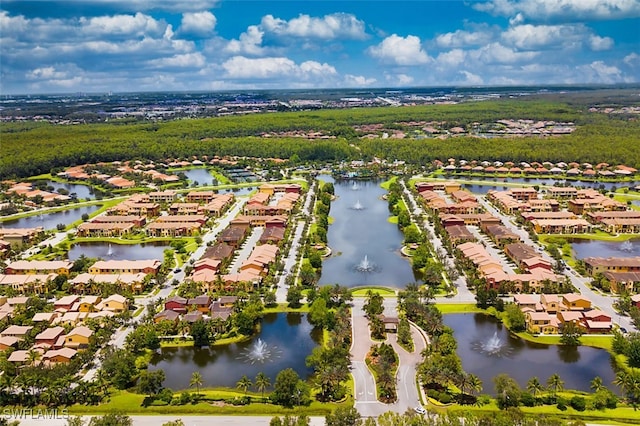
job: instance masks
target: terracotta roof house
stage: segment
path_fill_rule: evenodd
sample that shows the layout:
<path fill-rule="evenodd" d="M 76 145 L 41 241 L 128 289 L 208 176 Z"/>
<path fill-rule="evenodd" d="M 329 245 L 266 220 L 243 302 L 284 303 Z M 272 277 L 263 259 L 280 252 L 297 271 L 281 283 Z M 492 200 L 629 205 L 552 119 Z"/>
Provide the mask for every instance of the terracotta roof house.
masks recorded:
<path fill-rule="evenodd" d="M 45 344 L 49 346 L 49 347 L 53 347 L 60 337 L 64 335 L 65 331 L 64 327 L 56 326 L 57 327 L 48 328 L 43 331 L 37 335 L 36 334 L 35 340 L 35 344 Z"/>
<path fill-rule="evenodd" d="M 34 328 L 32 326 L 28 326 L 10 325 L 4 330 L 0 333 L 0 337 L 10 336 L 22 339 Z"/>
<path fill-rule="evenodd" d="M 100 309 L 115 312 L 122 312 L 128 310 L 128 300 L 123 296 L 118 294 L 114 294 L 102 300 L 99 305 Z"/>
<path fill-rule="evenodd" d="M 95 263 L 89 268 L 89 273 L 95 274 L 114 273 L 122 274 L 123 273 L 143 273 L 156 275 L 161 265 L 161 261 L 154 259 L 150 260 L 112 260 L 106 261 L 102 260 Z"/>
<path fill-rule="evenodd" d="M 21 339 L 18 338 L 13 336 L 4 336 L 0 337 L 0 351 L 3 351 L 11 348 L 15 348 L 17 344 Z"/>
<path fill-rule="evenodd" d="M 73 264 L 73 262 L 67 261 L 35 261 L 19 260 L 8 264 L 5 268 L 5 274 L 9 275 L 20 274 L 42 274 L 53 273 L 65 275 L 68 275 Z"/>
<path fill-rule="evenodd" d="M 575 311 L 578 310 L 582 311 L 591 309 L 591 301 L 583 295 L 576 293 L 568 293 L 562 295 L 562 302 L 566 307 L 567 310 Z"/>
<path fill-rule="evenodd" d="M 59 363 L 67 363 L 71 361 L 77 354 L 77 350 L 67 347 L 62 348 L 48 351 L 43 355 L 43 361 L 46 363 L 56 364 Z"/>
<path fill-rule="evenodd" d="M 529 311 L 525 313 L 525 321 L 527 329 L 530 333 L 539 334 L 537 333 L 546 334 L 557 334 L 559 326 L 558 319 L 554 316 L 546 312 Z"/>
<path fill-rule="evenodd" d="M 164 310 L 154 316 L 154 323 L 158 323 L 162 321 L 172 321 L 176 322 L 179 320 L 180 316 L 181 315 L 177 312 L 172 310 Z"/>
<path fill-rule="evenodd" d="M 201 295 L 194 298 L 188 299 L 187 303 L 188 307 L 195 307 L 199 311 L 203 313 L 208 313 L 210 304 L 211 304 L 211 300 L 210 296 L 206 295 Z"/>
<path fill-rule="evenodd" d="M 186 298 L 175 295 L 166 300 L 164 306 L 166 310 L 170 310 L 182 313 L 186 312 L 187 308 L 187 304 L 188 300 Z"/>
<path fill-rule="evenodd" d="M 588 274 L 592 276 L 600 272 L 604 273 L 608 271 L 613 272 L 640 272 L 640 256 L 627 258 L 617 257 L 602 258 L 598 257 L 589 257 L 582 259 L 585 265 L 585 269 Z"/>
<path fill-rule="evenodd" d="M 231 315 L 233 311 L 233 307 L 225 306 L 218 301 L 214 301 L 210 306 L 210 315 L 211 319 L 220 319 L 226 321 Z"/>
<path fill-rule="evenodd" d="M 85 348 L 89 346 L 91 336 L 93 335 L 93 331 L 85 326 L 78 326 L 69 332 L 65 337 L 64 346 L 79 349 Z"/>
<path fill-rule="evenodd" d="M 200 311 L 196 310 L 188 313 L 183 316 L 183 319 L 185 322 L 192 323 L 203 319 L 203 313 Z M 209 313 L 209 310 L 207 306 L 207 313 Z"/>
<path fill-rule="evenodd" d="M 74 295 L 67 295 L 69 296 L 64 296 L 54 302 L 54 309 L 59 310 L 69 311 L 75 303 L 79 301 L 80 300 L 80 296 Z"/>
<path fill-rule="evenodd" d="M 607 271 L 602 274 L 609 282 L 611 287 L 611 291 L 615 293 L 627 292 L 628 293 L 637 293 L 640 288 L 640 272 L 615 272 Z"/>

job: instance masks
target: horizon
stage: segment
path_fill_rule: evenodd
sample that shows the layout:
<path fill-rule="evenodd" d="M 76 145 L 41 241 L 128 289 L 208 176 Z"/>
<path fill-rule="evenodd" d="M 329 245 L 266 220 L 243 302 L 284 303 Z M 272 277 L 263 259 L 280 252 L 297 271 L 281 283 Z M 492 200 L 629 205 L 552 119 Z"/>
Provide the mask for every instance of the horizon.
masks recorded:
<path fill-rule="evenodd" d="M 588 1 L 562 0 L 403 1 L 316 1 L 201 0 L 186 2 L 175 0 L 80 0 L 70 1 L 4 0 L 0 12 L 0 95 L 83 93 L 213 92 L 271 90 L 311 90 L 444 87 L 500 87 L 548 85 L 608 85 L 640 82 L 640 46 L 636 31 L 640 22 L 640 2 L 625 0 Z"/>
<path fill-rule="evenodd" d="M 190 93 L 201 94 L 258 93 L 281 92 L 285 93 L 334 91 L 347 92 L 351 91 L 362 93 L 381 91 L 403 93 L 409 93 L 413 91 L 459 90 L 485 90 L 492 89 L 507 90 L 524 89 L 532 90 L 537 89 L 537 94 L 543 94 L 548 89 L 554 89 L 547 92 L 552 93 L 562 93 L 563 89 L 573 89 L 577 91 L 586 90 L 627 90 L 640 89 L 640 81 L 636 82 L 604 84 L 597 83 L 587 84 L 556 84 L 508 85 L 430 86 L 411 86 L 401 87 L 391 86 L 369 87 L 332 87 L 308 88 L 249 89 L 199 90 L 200 89 L 140 91 L 98 91 L 92 92 L 88 91 L 35 93 L 14 93 L 0 94 L 4 99 L 16 97 L 63 96 L 109 96 L 139 94 L 186 94 Z"/>

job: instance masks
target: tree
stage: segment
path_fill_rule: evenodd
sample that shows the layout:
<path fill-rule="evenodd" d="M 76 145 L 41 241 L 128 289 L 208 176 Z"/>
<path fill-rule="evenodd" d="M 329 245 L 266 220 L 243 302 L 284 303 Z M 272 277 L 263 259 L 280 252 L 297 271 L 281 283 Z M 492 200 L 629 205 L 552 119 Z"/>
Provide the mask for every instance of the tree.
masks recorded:
<path fill-rule="evenodd" d="M 125 389 L 131 386 L 137 373 L 137 369 L 135 365 L 136 355 L 124 349 L 114 349 L 110 347 L 103 351 L 102 362 L 102 369 L 104 372 L 104 376 L 109 378 L 110 382 L 118 389 Z"/>
<path fill-rule="evenodd" d="M 193 339 L 195 347 L 209 346 L 212 334 L 209 327 L 207 323 L 201 319 L 199 319 L 191 324 L 190 333 Z"/>
<path fill-rule="evenodd" d="M 498 403 L 499 408 L 504 409 L 511 407 L 517 407 L 519 404 L 519 399 L 521 391 L 517 382 L 512 378 L 506 374 L 503 373 L 496 376 L 493 379 L 495 385 L 497 396 L 496 398 Z"/>
<path fill-rule="evenodd" d="M 147 394 L 153 397 L 157 395 L 163 388 L 163 383 L 166 377 L 164 371 L 161 369 L 154 371 L 150 372 L 146 371 L 142 371 L 138 380 L 138 388 L 141 393 Z"/>
<path fill-rule="evenodd" d="M 288 288 L 286 299 L 289 304 L 289 307 L 294 308 L 299 308 L 301 305 L 302 293 L 299 287 L 295 285 L 293 285 Z"/>
<path fill-rule="evenodd" d="M 366 300 L 363 309 L 369 319 L 379 315 L 385 310 L 383 305 L 384 299 L 378 292 L 373 292 L 370 290 L 368 290 Z"/>
<path fill-rule="evenodd" d="M 400 344 L 413 350 L 413 342 L 409 322 L 406 318 L 402 317 L 404 318 L 400 318 L 397 331 L 397 339 Z"/>
<path fill-rule="evenodd" d="M 469 374 L 468 377 L 468 383 L 469 389 L 472 395 L 473 395 L 477 394 L 481 392 L 483 388 L 483 386 L 482 382 L 480 378 L 474 374 Z"/>
<path fill-rule="evenodd" d="M 265 306 L 270 307 L 275 306 L 277 301 L 276 297 L 276 293 L 272 291 L 267 291 L 264 296 L 263 298 L 263 302 Z"/>
<path fill-rule="evenodd" d="M 163 423 L 162 426 L 185 426 L 184 422 L 180 419 L 177 419 L 175 420 Z"/>
<path fill-rule="evenodd" d="M 601 377 L 597 376 L 590 382 L 590 388 L 593 392 L 597 392 L 603 390 L 603 389 L 607 389 L 603 382 Z"/>
<path fill-rule="evenodd" d="M 333 412 L 326 415 L 325 420 L 325 426 L 358 426 L 362 425 L 360 413 L 353 407 L 340 406 L 333 411 Z"/>
<path fill-rule="evenodd" d="M 268 376 L 262 372 L 259 372 L 254 380 L 254 383 L 258 391 L 260 391 L 262 395 L 263 400 L 264 398 L 264 393 L 265 389 L 269 387 L 271 384 L 270 380 Z"/>
<path fill-rule="evenodd" d="M 627 345 L 626 354 L 628 358 L 628 362 L 629 366 L 634 367 L 640 367 L 640 333 L 636 332 L 630 334 L 627 338 Z"/>
<path fill-rule="evenodd" d="M 132 426 L 133 422 L 131 418 L 125 414 L 121 413 L 110 413 L 100 417 L 92 417 L 89 422 L 88 426 Z"/>
<path fill-rule="evenodd" d="M 199 395 L 199 389 L 203 384 L 203 378 L 200 372 L 196 371 L 195 370 L 192 374 L 189 384 L 190 387 L 196 386 L 196 395 Z"/>
<path fill-rule="evenodd" d="M 274 386 L 274 390 L 271 394 L 271 399 L 275 404 L 282 405 L 286 407 L 292 407 L 296 405 L 301 405 L 307 402 L 309 397 L 309 389 L 303 381 L 301 381 L 297 372 L 290 368 L 288 368 L 278 373 Z"/>
<path fill-rule="evenodd" d="M 564 382 L 559 375 L 560 374 L 554 373 L 548 378 L 547 383 L 548 388 L 552 391 L 554 395 L 558 392 L 563 390 L 564 388 Z"/>
<path fill-rule="evenodd" d="M 520 308 L 515 304 L 508 304 L 505 309 L 506 317 L 512 331 L 517 332 L 524 331 L 526 328 L 526 322 L 524 314 Z"/>
<path fill-rule="evenodd" d="M 238 382 L 237 381 L 236 387 L 241 390 L 246 394 L 248 390 L 252 385 L 252 383 L 250 379 L 245 375 L 244 374 Z"/>
<path fill-rule="evenodd" d="M 321 298 L 317 298 L 311 305 L 308 318 L 310 323 L 316 327 L 323 328 L 327 328 L 331 322 L 332 314 L 327 307 L 325 299 Z"/>
<path fill-rule="evenodd" d="M 562 329 L 561 344 L 569 346 L 576 346 L 580 345 L 580 337 L 582 334 L 582 332 L 577 324 L 571 321 L 565 322 Z"/>
<path fill-rule="evenodd" d="M 528 380 L 526 387 L 529 392 L 535 397 L 536 396 L 544 390 L 543 386 L 540 382 L 538 378 L 539 377 L 534 376 Z"/>

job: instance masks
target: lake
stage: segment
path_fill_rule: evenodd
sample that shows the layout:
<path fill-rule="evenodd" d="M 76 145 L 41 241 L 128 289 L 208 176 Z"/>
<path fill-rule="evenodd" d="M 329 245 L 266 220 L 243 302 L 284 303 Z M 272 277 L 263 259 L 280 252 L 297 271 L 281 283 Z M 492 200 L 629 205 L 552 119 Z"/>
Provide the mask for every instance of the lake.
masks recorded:
<path fill-rule="evenodd" d="M 387 201 L 380 198 L 388 192 L 379 186 L 382 181 L 374 180 L 365 181 L 340 181 L 334 183 L 336 199 L 331 203 L 330 216 L 335 219 L 329 227 L 327 236 L 328 244 L 332 250 L 332 255 L 324 259 L 319 284 L 324 285 L 337 283 L 350 287 L 366 285 L 380 285 L 398 288 L 403 288 L 409 283 L 418 281 L 412 270 L 409 260 L 400 254 L 403 240 L 403 235 L 396 225 L 388 222 L 389 214 Z M 323 180 L 330 179 L 323 176 Z"/>
<path fill-rule="evenodd" d="M 621 242 L 594 240 L 577 239 L 569 239 L 576 258 L 581 259 L 588 257 L 633 257 L 640 256 L 640 238 L 633 238 L 625 242 Z"/>
<path fill-rule="evenodd" d="M 264 316 L 259 332 L 248 341 L 221 346 L 200 349 L 192 347 L 163 348 L 153 357 L 149 367 L 151 371 L 159 369 L 164 370 L 166 377 L 164 385 L 174 390 L 188 389 L 191 376 L 194 371 L 198 371 L 202 374 L 204 387 L 227 387 L 234 388 L 244 374 L 253 381 L 259 372 L 266 374 L 273 385 L 278 372 L 291 367 L 305 380 L 313 373 L 313 369 L 306 366 L 305 360 L 315 347 L 321 343 L 322 331 L 313 328 L 306 319 L 306 314 L 294 313 L 272 313 Z M 267 355 L 264 361 L 256 361 L 250 354 L 260 346 Z"/>
<path fill-rule="evenodd" d="M 193 168 L 195 169 L 180 170 L 187 178 L 190 181 L 198 184 L 198 186 L 206 186 L 217 185 L 217 181 L 213 175 L 205 168 Z"/>
<path fill-rule="evenodd" d="M 43 226 L 45 230 L 57 229 L 56 228 L 58 224 L 64 224 L 65 226 L 82 219 L 83 214 L 89 214 L 101 208 L 101 205 L 92 205 L 90 206 L 79 207 L 51 213 L 47 213 L 0 222 L 0 226 L 7 228 L 30 228 Z"/>
<path fill-rule="evenodd" d="M 172 248 L 165 242 L 153 242 L 138 244 L 117 244 L 101 242 L 80 242 L 72 245 L 68 253 L 69 260 L 74 261 L 83 254 L 87 257 L 94 258 L 101 258 L 107 260 L 141 260 L 156 259 L 162 261 L 164 257 L 163 253 L 165 249 Z"/>
<path fill-rule="evenodd" d="M 573 389 L 590 392 L 590 381 L 598 375 L 606 386 L 614 390 L 612 383 L 615 378 L 612 357 L 606 350 L 584 346 L 572 347 L 565 347 L 557 345 L 545 345 L 526 341 L 512 334 L 495 318 L 482 314 L 448 314 L 443 316 L 444 324 L 454 329 L 454 336 L 458 344 L 457 352 L 462 361 L 463 368 L 466 372 L 475 374 L 482 380 L 484 387 L 483 393 L 495 393 L 492 379 L 499 374 L 506 373 L 518 382 L 524 390 L 530 377 L 536 376 L 544 385 L 551 374 L 558 373 L 564 382 L 565 389 Z M 503 347 L 497 355 L 487 354 L 483 349 L 483 344 L 495 336 Z"/>

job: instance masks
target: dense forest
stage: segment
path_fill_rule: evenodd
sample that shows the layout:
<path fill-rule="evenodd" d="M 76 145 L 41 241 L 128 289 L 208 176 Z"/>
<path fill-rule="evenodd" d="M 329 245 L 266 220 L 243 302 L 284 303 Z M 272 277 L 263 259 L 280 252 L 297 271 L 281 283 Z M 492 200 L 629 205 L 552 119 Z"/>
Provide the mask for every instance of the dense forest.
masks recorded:
<path fill-rule="evenodd" d="M 185 158 L 195 155 L 227 155 L 290 158 L 295 154 L 300 161 L 329 161 L 360 158 L 368 159 L 374 156 L 390 159 L 402 159 L 413 163 L 424 164 L 436 159 L 456 158 L 510 161 L 550 161 L 605 162 L 640 167 L 640 151 L 637 146 L 640 136 L 640 122 L 625 115 L 604 115 L 564 103 L 539 100 L 503 100 L 440 105 L 392 108 L 368 108 L 272 113 L 160 122 L 119 122 L 66 126 L 39 122 L 5 123 L 0 125 L 2 156 L 0 178 L 28 176 L 48 172 L 53 168 L 102 161 L 137 159 L 163 160 L 169 158 Z M 417 121 L 444 122 L 451 126 L 466 126 L 472 123 L 490 123 L 503 119 L 551 120 L 576 123 L 578 127 L 573 134 L 560 137 L 546 138 L 537 137 L 486 139 L 463 137 L 445 139 L 361 139 L 352 126 L 380 123 L 391 128 L 399 128 L 401 122 Z M 260 137 L 264 133 L 274 133 L 297 130 L 322 132 L 336 139 L 309 140 L 291 137 Z"/>

